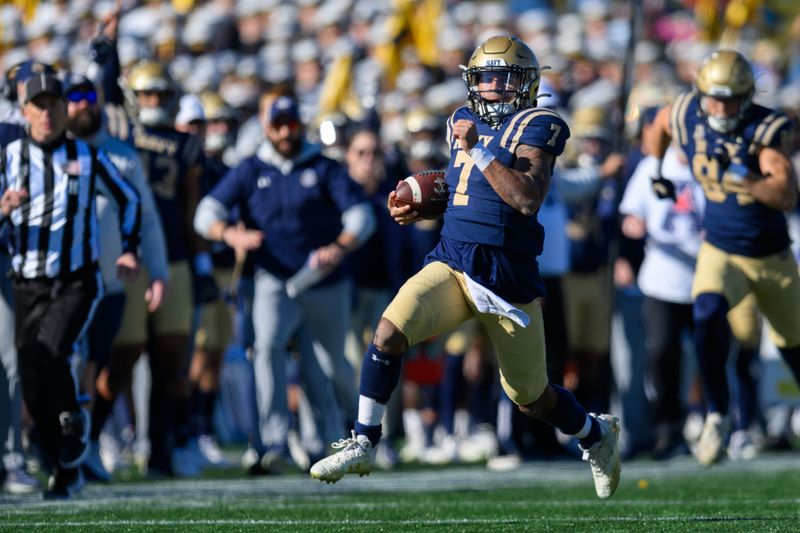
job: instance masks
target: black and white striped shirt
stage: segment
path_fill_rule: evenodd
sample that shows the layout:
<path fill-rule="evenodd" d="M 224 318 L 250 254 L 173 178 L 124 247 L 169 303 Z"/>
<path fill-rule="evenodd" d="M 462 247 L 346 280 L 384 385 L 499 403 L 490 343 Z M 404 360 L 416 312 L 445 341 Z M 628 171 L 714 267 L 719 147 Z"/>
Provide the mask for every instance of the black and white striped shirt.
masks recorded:
<path fill-rule="evenodd" d="M 25 278 L 57 278 L 98 262 L 98 229 L 96 213 L 95 194 L 100 193 L 118 205 L 123 252 L 136 252 L 139 244 L 141 211 L 138 194 L 134 188 L 121 177 L 106 155 L 80 140 L 65 139 L 53 146 L 43 146 L 26 137 L 9 144 L 2 153 L 0 172 L 0 196 L 7 188 L 27 190 L 29 195 L 27 200 L 8 217 L 12 225 L 11 242 L 13 253 L 12 265 L 15 273 Z"/>

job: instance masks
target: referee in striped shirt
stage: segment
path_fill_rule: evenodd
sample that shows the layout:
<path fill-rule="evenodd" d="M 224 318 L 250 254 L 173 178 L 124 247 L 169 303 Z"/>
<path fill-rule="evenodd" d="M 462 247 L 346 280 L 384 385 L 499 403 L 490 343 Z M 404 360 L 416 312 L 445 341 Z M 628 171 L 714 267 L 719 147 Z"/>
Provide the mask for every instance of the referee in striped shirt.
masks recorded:
<path fill-rule="evenodd" d="M 89 419 L 78 403 L 76 381 L 71 372 L 70 360 L 74 344 L 80 339 L 102 292 L 102 283 L 98 267 L 98 234 L 94 194 L 101 193 L 119 206 L 122 254 L 117 261 L 118 275 L 129 280 L 138 272 L 137 250 L 140 230 L 140 207 L 137 192 L 122 178 L 106 156 L 83 142 L 66 138 L 66 109 L 61 82 L 51 74 L 39 74 L 25 82 L 22 111 L 27 123 L 28 135 L 10 144 L 0 155 L 0 209 L 3 223 L 10 223 L 16 321 L 15 341 L 18 353 L 23 398 L 40 432 L 43 450 L 53 464 L 53 472 L 45 498 L 68 498 L 83 485 L 79 468 L 88 451 Z"/>

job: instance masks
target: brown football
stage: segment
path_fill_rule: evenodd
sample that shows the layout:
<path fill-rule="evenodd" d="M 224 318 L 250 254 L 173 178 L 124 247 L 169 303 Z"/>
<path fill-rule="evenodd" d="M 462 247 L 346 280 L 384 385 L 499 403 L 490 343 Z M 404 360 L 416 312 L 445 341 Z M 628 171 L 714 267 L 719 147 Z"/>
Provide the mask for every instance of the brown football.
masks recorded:
<path fill-rule="evenodd" d="M 436 219 L 441 217 L 445 210 L 448 202 L 449 194 L 444 170 L 428 170 L 417 173 L 406 178 L 396 186 L 396 206 L 409 205 L 424 219 Z"/>

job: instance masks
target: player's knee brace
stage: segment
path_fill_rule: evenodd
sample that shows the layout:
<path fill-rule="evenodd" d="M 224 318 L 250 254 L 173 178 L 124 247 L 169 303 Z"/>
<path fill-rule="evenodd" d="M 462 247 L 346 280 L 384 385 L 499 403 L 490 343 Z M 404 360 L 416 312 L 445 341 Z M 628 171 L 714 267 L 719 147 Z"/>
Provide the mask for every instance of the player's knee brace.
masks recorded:
<path fill-rule="evenodd" d="M 696 298 L 693 307 L 693 316 L 695 324 L 699 326 L 718 324 L 727 320 L 728 304 L 724 296 L 714 293 L 703 293 Z"/>

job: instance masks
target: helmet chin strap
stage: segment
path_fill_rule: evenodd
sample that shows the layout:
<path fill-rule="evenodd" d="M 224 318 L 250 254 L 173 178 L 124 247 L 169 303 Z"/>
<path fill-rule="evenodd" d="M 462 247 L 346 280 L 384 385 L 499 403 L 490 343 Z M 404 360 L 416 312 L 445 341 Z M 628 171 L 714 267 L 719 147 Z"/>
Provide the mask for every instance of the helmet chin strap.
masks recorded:
<path fill-rule="evenodd" d="M 172 123 L 171 118 L 165 110 L 161 108 L 141 108 L 139 111 L 139 121 L 146 126 L 166 125 Z"/>
<path fill-rule="evenodd" d="M 503 117 L 513 113 L 515 110 L 515 105 L 512 103 L 504 103 L 486 102 L 486 109 L 489 114 Z"/>
<path fill-rule="evenodd" d="M 723 133 L 729 133 L 735 129 L 739 121 L 739 117 L 734 117 L 730 118 L 726 117 L 719 117 L 708 115 L 707 119 L 709 126 L 714 130 Z"/>
<path fill-rule="evenodd" d="M 749 96 L 742 97 L 740 107 L 736 116 L 730 117 L 722 117 L 711 115 L 708 111 L 702 95 L 700 96 L 700 107 L 702 112 L 705 116 L 708 124 L 711 129 L 718 132 L 727 134 L 735 130 L 746 113 L 750 106 L 751 101 Z"/>
<path fill-rule="evenodd" d="M 507 103 L 499 102 L 494 102 L 482 101 L 483 112 L 482 115 L 490 124 L 495 129 L 500 125 L 505 117 L 512 114 L 516 111 L 516 105 L 512 102 Z"/>

